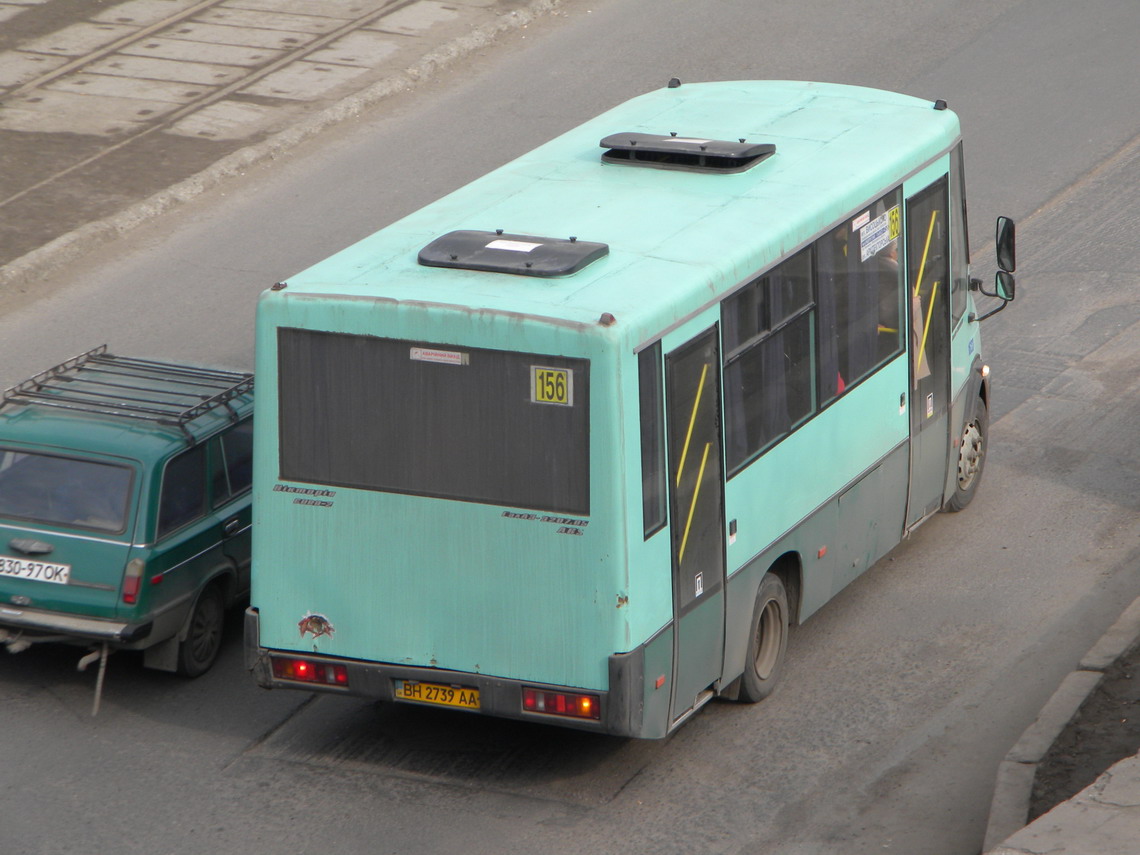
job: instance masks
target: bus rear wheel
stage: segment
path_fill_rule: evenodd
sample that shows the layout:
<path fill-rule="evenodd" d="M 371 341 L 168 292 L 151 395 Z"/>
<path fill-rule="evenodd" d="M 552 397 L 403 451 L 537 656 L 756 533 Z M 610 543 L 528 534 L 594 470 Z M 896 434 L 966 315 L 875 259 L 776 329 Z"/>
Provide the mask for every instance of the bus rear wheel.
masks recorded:
<path fill-rule="evenodd" d="M 781 579 L 773 573 L 767 573 L 759 586 L 751 627 L 746 665 L 740 683 L 739 700 L 749 703 L 756 703 L 768 697 L 776 687 L 781 673 L 786 650 L 789 631 L 789 612 L 787 592 Z"/>
<path fill-rule="evenodd" d="M 957 474 L 955 491 L 945 505 L 945 509 L 952 512 L 963 510 L 972 501 L 980 482 L 984 466 L 988 436 L 988 410 L 984 401 L 980 397 L 975 399 L 972 411 L 964 426 L 958 450 Z"/>

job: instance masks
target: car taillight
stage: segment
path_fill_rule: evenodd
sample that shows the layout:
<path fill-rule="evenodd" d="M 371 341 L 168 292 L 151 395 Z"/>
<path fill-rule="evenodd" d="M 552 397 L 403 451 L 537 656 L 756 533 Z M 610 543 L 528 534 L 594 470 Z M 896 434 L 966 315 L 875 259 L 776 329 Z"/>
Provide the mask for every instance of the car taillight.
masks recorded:
<path fill-rule="evenodd" d="M 129 561 L 125 569 L 122 588 L 122 602 L 129 605 L 133 605 L 137 603 L 142 581 L 142 576 L 145 570 L 145 561 L 139 558 L 134 558 Z"/>
<path fill-rule="evenodd" d="M 340 686 L 348 686 L 347 668 L 343 665 L 297 658 L 288 658 L 271 656 L 273 674 L 276 678 L 281 679 Z"/>
<path fill-rule="evenodd" d="M 600 719 L 600 703 L 598 695 L 547 691 L 529 687 L 523 687 L 522 691 L 524 711 L 596 720 Z"/>

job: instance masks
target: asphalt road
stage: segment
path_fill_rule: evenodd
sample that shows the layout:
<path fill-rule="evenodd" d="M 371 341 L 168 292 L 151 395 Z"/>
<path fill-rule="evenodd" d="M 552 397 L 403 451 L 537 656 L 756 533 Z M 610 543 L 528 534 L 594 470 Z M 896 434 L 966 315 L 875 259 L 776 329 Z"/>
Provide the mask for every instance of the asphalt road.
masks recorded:
<path fill-rule="evenodd" d="M 129 656 L 113 659 L 102 714 L 88 718 L 92 675 L 74 673 L 72 652 L 46 649 L 0 658 L 0 846 L 7 852 L 598 852 L 977 853 L 997 764 L 1064 675 L 1140 590 L 1140 370 L 1140 249 L 1133 235 L 1140 212 L 1140 103 L 1132 38 L 1140 25 L 1140 8 L 1131 0 L 1098 0 L 1078 6 L 1053 0 L 761 4 L 745 0 L 698 4 L 676 0 L 569 0 L 564 15 L 531 26 L 413 92 L 399 96 L 83 258 L 0 317 L 4 379 L 13 380 L 106 339 L 119 351 L 249 366 L 254 302 L 261 289 L 614 103 L 678 76 L 688 80 L 751 77 L 816 78 L 881 86 L 948 101 L 963 116 L 976 273 L 993 275 L 988 236 L 998 212 L 1020 218 L 1019 300 L 983 327 L 996 389 L 991 454 L 981 494 L 965 514 L 938 516 L 793 634 L 785 686 L 759 707 L 712 704 L 666 742 L 625 742 L 463 716 L 256 690 L 241 669 L 238 644 L 229 644 L 216 670 L 193 684 L 141 670 Z"/>

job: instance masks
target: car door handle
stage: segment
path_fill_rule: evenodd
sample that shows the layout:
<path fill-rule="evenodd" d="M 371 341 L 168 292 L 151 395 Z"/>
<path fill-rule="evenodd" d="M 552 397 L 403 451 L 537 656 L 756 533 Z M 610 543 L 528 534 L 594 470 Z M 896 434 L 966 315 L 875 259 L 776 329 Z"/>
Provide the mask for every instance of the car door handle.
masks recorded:
<path fill-rule="evenodd" d="M 232 518 L 223 523 L 223 531 L 226 536 L 232 536 L 240 530 L 241 526 L 241 522 L 240 518 Z"/>

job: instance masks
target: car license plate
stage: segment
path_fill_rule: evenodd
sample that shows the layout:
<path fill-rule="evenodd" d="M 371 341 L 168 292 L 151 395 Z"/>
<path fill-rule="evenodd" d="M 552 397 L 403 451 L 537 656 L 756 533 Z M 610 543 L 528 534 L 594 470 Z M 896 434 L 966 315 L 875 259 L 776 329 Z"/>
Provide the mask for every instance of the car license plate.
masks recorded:
<path fill-rule="evenodd" d="M 395 680 L 395 697 L 400 700 L 477 710 L 480 709 L 479 690 L 475 688 L 445 685 L 407 680 Z"/>
<path fill-rule="evenodd" d="M 0 576 L 6 576 L 62 584 L 68 584 L 71 569 L 70 565 L 59 564 L 28 560 L 5 556 L 0 556 Z"/>

